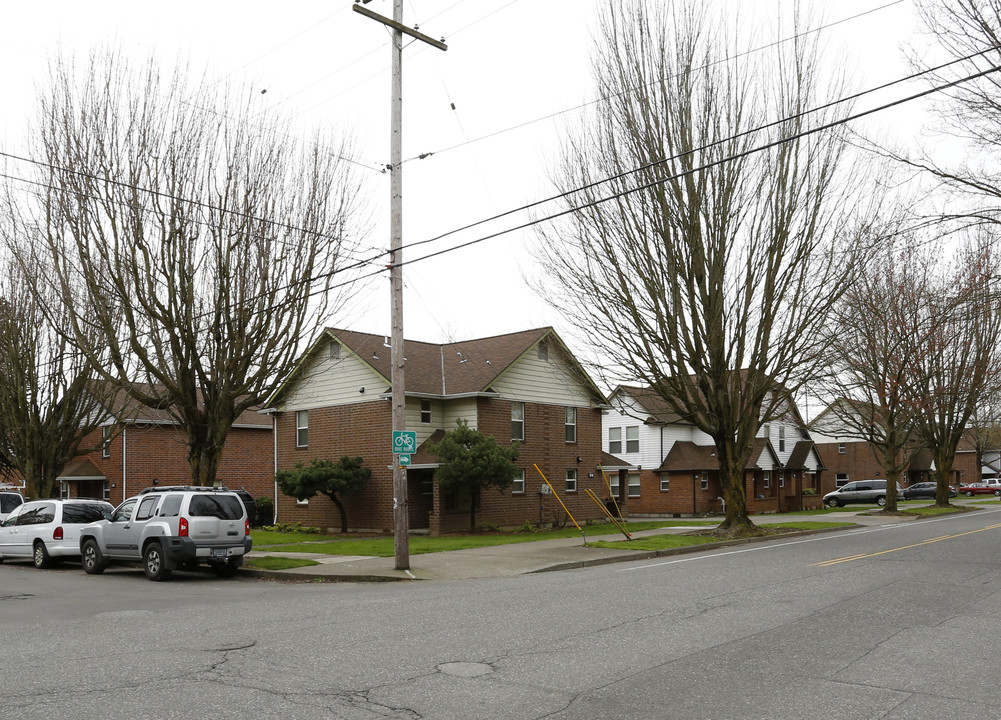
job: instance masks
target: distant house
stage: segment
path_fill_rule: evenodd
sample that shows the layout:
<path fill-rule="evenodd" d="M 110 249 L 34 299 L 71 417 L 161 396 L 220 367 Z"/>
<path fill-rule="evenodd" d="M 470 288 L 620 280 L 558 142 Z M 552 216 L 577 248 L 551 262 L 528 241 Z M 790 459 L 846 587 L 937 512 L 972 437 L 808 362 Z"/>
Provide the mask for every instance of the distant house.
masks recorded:
<path fill-rule="evenodd" d="M 854 480 L 863 480 L 884 477 L 884 471 L 872 448 L 860 434 L 841 419 L 841 413 L 849 412 L 849 401 L 841 399 L 836 401 L 841 409 L 830 405 L 810 423 L 811 433 L 817 443 L 818 450 L 834 481 L 834 486 L 827 489 L 832 490 Z M 964 438 L 958 448 L 949 484 L 957 485 L 961 483 L 980 481 L 982 472 L 987 469 L 978 467 L 976 450 L 971 442 Z M 900 480 L 902 486 L 931 480 L 935 468 L 931 452 L 923 448 L 916 452 Z"/>
<path fill-rule="evenodd" d="M 551 327 L 479 339 L 441 344 L 404 341 L 407 429 L 416 432 L 418 446 L 407 472 L 409 528 L 437 533 L 468 527 L 470 498 L 442 492 L 434 478 L 438 460 L 427 448 L 462 420 L 503 444 L 519 443 L 518 475 L 509 491 L 484 493 L 477 514 L 478 522 L 495 527 L 567 521 L 561 507 L 545 485 L 540 469 L 577 520 L 599 517 L 602 513 L 585 491 L 590 489 L 603 499 L 607 494 L 602 477 L 601 414 L 607 400 Z M 386 531 L 393 528 L 391 381 L 390 346 L 385 336 L 329 328 L 311 345 L 296 369 L 266 405 L 275 418 L 278 470 L 316 459 L 336 460 L 343 456 L 361 456 L 373 473 L 362 493 L 344 498 L 350 528 Z M 336 507 L 320 496 L 306 502 L 279 496 L 276 506 L 279 521 L 331 528 L 340 526 Z"/>
<path fill-rule="evenodd" d="M 191 485 L 192 481 L 183 430 L 165 412 L 143 407 L 128 409 L 128 404 L 118 399 L 111 420 L 84 443 L 102 447 L 70 462 L 57 479 L 61 496 L 102 498 L 116 504 L 146 487 L 154 485 Z M 273 428 L 270 419 L 251 409 L 238 416 L 228 435 L 216 482 L 232 489 L 245 489 L 256 497 L 274 498 L 274 457 Z M 102 435 L 107 440 L 100 444 Z"/>
<path fill-rule="evenodd" d="M 710 437 L 676 414 L 664 399 L 648 388 L 620 386 L 610 395 L 611 408 L 603 416 L 603 450 L 627 462 L 625 492 L 618 493 L 629 515 L 695 515 L 723 511 L 723 501 L 715 445 Z M 819 494 L 824 465 L 795 405 L 790 401 L 782 419 L 764 424 L 760 430 L 745 472 L 745 487 L 749 512 L 770 512 L 796 510 L 803 508 L 803 491 Z"/>

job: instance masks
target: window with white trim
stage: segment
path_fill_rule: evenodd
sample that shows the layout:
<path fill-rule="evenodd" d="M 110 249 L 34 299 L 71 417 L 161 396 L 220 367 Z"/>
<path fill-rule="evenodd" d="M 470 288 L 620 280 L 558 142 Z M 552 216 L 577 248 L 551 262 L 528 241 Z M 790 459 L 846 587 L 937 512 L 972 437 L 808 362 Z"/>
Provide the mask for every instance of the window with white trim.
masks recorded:
<path fill-rule="evenodd" d="M 525 415 L 525 406 L 524 402 L 511 402 L 511 433 L 512 440 L 523 441 L 525 437 L 525 429 L 524 425 Z"/>
<path fill-rule="evenodd" d="M 432 424 L 432 404 L 430 400 L 421 400 L 420 420 L 421 424 Z"/>
<path fill-rule="evenodd" d="M 842 442 L 838 443 L 838 454 L 846 454 L 846 444 Z"/>
<path fill-rule="evenodd" d="M 613 472 L 608 474 L 608 479 L 611 495 L 616 498 L 620 497 L 619 493 L 620 485 L 619 476 L 618 472 Z"/>
<path fill-rule="evenodd" d="M 110 449 L 112 430 L 112 426 L 102 426 L 102 458 L 109 458 L 111 454 Z"/>
<path fill-rule="evenodd" d="M 770 471 L 766 470 L 763 473 L 763 485 L 764 489 L 770 489 L 771 485 L 771 478 Z"/>
<path fill-rule="evenodd" d="M 577 491 L 577 469 L 567 469 L 566 474 L 566 484 L 565 488 L 568 493 Z"/>
<path fill-rule="evenodd" d="M 785 488 L 785 476 L 784 471 L 778 471 L 778 488 Z"/>
<path fill-rule="evenodd" d="M 660 490 L 663 492 L 669 492 L 670 488 L 670 476 L 667 474 L 662 474 L 660 477 Z"/>
<path fill-rule="evenodd" d="M 849 482 L 849 473 L 836 473 L 836 487 L 841 487 Z"/>
<path fill-rule="evenodd" d="M 296 447 L 308 447 L 309 414 L 309 410 L 296 411 Z"/>
<path fill-rule="evenodd" d="M 525 494 L 525 469 L 518 469 L 512 481 L 511 490 L 512 494 Z"/>
<path fill-rule="evenodd" d="M 622 451 L 622 427 L 612 427 L 608 429 L 609 453 L 614 454 L 620 454 Z"/>
<path fill-rule="evenodd" d="M 577 443 L 577 411 L 576 407 L 565 407 L 565 435 L 567 443 Z"/>
<path fill-rule="evenodd" d="M 786 429 L 784 425 L 780 425 L 779 428 L 779 441 L 778 439 L 779 446 L 778 448 L 780 452 L 784 452 L 786 443 L 785 441 L 786 433 Z"/>
<path fill-rule="evenodd" d="M 627 491 L 629 497 L 639 497 L 641 486 L 639 473 L 630 473 L 628 477 L 628 487 Z"/>
<path fill-rule="evenodd" d="M 700 475 L 700 480 L 701 490 L 706 491 L 709 489 L 709 473 L 706 471 L 702 471 Z"/>
<path fill-rule="evenodd" d="M 639 427 L 637 426 L 626 427 L 626 453 L 637 453 L 640 451 L 639 442 Z"/>

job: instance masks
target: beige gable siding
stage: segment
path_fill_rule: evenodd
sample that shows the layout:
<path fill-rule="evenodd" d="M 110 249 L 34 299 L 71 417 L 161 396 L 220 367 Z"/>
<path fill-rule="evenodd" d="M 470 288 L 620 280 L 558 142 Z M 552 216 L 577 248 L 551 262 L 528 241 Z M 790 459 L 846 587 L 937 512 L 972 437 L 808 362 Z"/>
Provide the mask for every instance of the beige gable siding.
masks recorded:
<path fill-rule="evenodd" d="M 389 386 L 371 367 L 342 347 L 340 359 L 329 358 L 329 346 L 324 346 L 300 373 L 295 386 L 287 396 L 284 404 L 278 409 L 285 411 L 370 402 L 387 402 L 379 397 Z"/>
<path fill-rule="evenodd" d="M 465 420 L 470 428 L 478 430 L 477 399 L 473 397 L 471 398 L 466 398 L 451 400 L 444 404 L 443 413 L 443 423 L 441 426 L 445 431 L 449 431 L 455 428 L 459 419 Z"/>
<path fill-rule="evenodd" d="M 418 446 L 425 441 L 438 429 L 452 429 L 444 425 L 443 402 L 439 400 L 430 400 L 431 406 L 431 424 L 421 423 L 421 410 L 422 400 L 418 398 L 408 398 L 406 402 L 406 430 L 415 431 Z"/>
<path fill-rule="evenodd" d="M 519 360 L 504 372 L 500 378 L 491 385 L 491 389 L 499 393 L 503 399 L 543 404 L 585 407 L 591 406 L 591 395 L 573 375 L 558 351 L 550 345 L 548 360 L 540 360 L 536 348 L 532 348 Z"/>

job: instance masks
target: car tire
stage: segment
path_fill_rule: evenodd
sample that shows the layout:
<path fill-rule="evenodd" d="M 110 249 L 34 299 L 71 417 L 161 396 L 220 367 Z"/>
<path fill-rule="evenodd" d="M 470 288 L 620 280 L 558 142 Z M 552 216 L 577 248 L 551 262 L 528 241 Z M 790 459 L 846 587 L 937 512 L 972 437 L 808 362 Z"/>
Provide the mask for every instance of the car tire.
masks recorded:
<path fill-rule="evenodd" d="M 143 554 L 143 567 L 146 578 L 152 581 L 162 581 L 168 579 L 172 573 L 166 566 L 166 562 L 160 542 L 151 542 L 146 547 Z"/>
<path fill-rule="evenodd" d="M 39 569 L 51 567 L 52 561 L 43 541 L 36 541 L 33 547 L 33 551 L 32 558 L 34 566 Z"/>
<path fill-rule="evenodd" d="M 881 496 L 876 498 L 876 504 L 881 507 L 884 507 L 886 504 L 886 500 L 885 496 Z"/>
<path fill-rule="evenodd" d="M 842 507 L 841 503 L 835 498 L 831 498 L 826 501 L 827 506 L 830 508 Z"/>
<path fill-rule="evenodd" d="M 81 563 L 85 572 L 88 574 L 97 575 L 103 573 L 106 567 L 97 543 L 94 539 L 87 539 L 84 544 L 81 551 Z"/>
<path fill-rule="evenodd" d="M 999 489 L 994 491 L 994 495 L 1000 497 L 1001 497 L 1001 489 Z"/>
<path fill-rule="evenodd" d="M 968 497 L 973 497 L 974 493 L 971 491 L 967 491 L 963 494 Z"/>

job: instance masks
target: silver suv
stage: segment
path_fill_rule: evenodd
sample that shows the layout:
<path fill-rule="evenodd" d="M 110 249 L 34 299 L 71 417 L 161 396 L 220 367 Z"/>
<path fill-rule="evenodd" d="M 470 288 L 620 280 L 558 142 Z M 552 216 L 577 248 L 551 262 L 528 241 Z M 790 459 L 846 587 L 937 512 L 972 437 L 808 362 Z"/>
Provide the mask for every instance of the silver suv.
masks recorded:
<path fill-rule="evenodd" d="M 83 527 L 101 518 L 114 508 L 109 502 L 93 499 L 72 498 L 28 501 L 15 508 L 0 525 L 0 561 L 11 559 L 31 559 L 36 568 L 44 568 L 64 558 L 78 558 L 80 554 L 79 536 Z"/>
<path fill-rule="evenodd" d="M 100 574 L 110 563 L 141 563 L 147 578 L 155 581 L 166 580 L 176 568 L 207 564 L 221 577 L 231 577 L 242 564 L 243 556 L 251 550 L 250 526 L 245 507 L 239 496 L 225 488 L 174 486 L 148 488 L 124 502 L 104 519 L 87 526 L 80 533 L 79 546 L 84 570 L 89 574 Z"/>
<path fill-rule="evenodd" d="M 840 507 L 850 503 L 874 503 L 883 507 L 886 503 L 886 479 L 873 479 L 850 482 L 832 492 L 825 495 L 822 501 L 829 507 Z M 898 482 L 897 487 L 898 498 L 902 498 L 903 491 Z"/>

